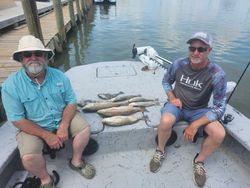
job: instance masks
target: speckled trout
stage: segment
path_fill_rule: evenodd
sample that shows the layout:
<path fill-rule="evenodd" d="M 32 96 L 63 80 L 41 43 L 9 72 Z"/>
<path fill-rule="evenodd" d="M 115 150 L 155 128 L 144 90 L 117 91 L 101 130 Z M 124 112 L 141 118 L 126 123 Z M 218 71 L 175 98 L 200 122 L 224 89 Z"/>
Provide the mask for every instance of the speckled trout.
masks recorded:
<path fill-rule="evenodd" d="M 118 96 L 114 98 L 113 98 L 109 100 L 115 102 L 118 101 L 128 100 L 135 97 L 139 97 L 142 95 L 124 95 L 122 96 Z"/>
<path fill-rule="evenodd" d="M 134 113 L 139 112 L 143 112 L 147 111 L 144 107 L 140 107 L 126 106 L 118 106 L 120 107 L 105 108 L 107 109 L 98 110 L 97 113 L 105 117 L 115 116 L 119 116 L 124 115 L 124 116 L 133 114 Z"/>
<path fill-rule="evenodd" d="M 97 95 L 98 97 L 104 100 L 109 100 L 116 97 L 121 94 L 124 94 L 124 92 L 120 91 L 120 92 L 112 94 L 110 93 L 101 93 Z"/>
<path fill-rule="evenodd" d="M 139 102 L 152 101 L 159 101 L 158 97 L 157 99 L 149 99 L 142 97 L 134 97 L 128 100 L 129 102 L 130 103 L 135 102 Z"/>
<path fill-rule="evenodd" d="M 160 105 L 159 101 L 144 101 L 142 102 L 135 102 L 129 103 L 129 106 L 140 107 L 147 107 L 156 105 Z"/>
<path fill-rule="evenodd" d="M 86 104 L 83 108 L 82 106 L 82 111 L 87 112 L 94 112 L 102 109 L 114 107 L 125 105 L 128 105 L 128 101 L 114 102 L 108 101 L 104 101 L 106 102 L 98 102 L 90 103 Z"/>
<path fill-rule="evenodd" d="M 102 121 L 102 122 L 104 125 L 115 126 L 113 127 L 127 125 L 135 123 L 139 121 L 140 120 L 147 120 L 147 116 L 139 115 L 133 114 L 135 115 L 123 116 L 115 116 L 107 118 L 104 118 Z"/>

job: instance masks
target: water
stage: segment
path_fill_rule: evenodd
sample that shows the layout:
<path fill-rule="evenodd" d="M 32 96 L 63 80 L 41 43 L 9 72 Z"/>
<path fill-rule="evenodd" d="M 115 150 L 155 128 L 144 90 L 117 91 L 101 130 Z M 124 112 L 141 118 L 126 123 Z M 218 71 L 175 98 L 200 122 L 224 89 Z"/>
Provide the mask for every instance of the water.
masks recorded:
<path fill-rule="evenodd" d="M 229 80 L 237 81 L 250 59 L 250 0 L 202 0 L 191 0 L 187 1 L 183 0 L 117 0 L 116 6 L 105 6 L 97 5 L 92 7 L 87 18 L 84 23 L 80 24 L 69 36 L 68 43 L 68 48 L 65 53 L 57 56 L 55 63 L 61 70 L 65 71 L 74 66 L 102 61 L 128 60 L 132 60 L 132 55 L 131 50 L 134 43 L 138 46 L 145 46 L 149 45 L 156 49 L 160 56 L 172 61 L 176 59 L 187 55 L 187 48 L 186 41 L 195 31 L 207 31 L 212 34 L 214 39 L 213 48 L 210 58 L 216 61 L 225 71 Z M 250 100 L 248 96 L 250 93 L 250 88 L 248 82 L 250 80 L 249 69 L 246 72 L 230 101 L 231 104 L 247 116 L 250 117 Z"/>

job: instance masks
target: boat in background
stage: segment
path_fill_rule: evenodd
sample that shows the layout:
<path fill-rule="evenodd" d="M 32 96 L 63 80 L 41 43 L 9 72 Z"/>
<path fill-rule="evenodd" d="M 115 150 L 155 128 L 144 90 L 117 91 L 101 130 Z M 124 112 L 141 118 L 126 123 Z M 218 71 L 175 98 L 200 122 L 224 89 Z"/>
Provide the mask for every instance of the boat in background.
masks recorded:
<path fill-rule="evenodd" d="M 161 82 L 164 74 L 170 62 L 166 63 L 165 59 L 159 56 L 155 50 L 151 47 L 133 47 L 133 57 L 140 56 L 139 59 L 145 59 L 150 61 L 123 61 L 101 62 L 74 67 L 70 69 L 65 73 L 69 78 L 75 91 L 78 102 L 86 100 L 99 101 L 98 94 L 103 93 L 117 93 L 121 91 L 126 95 L 141 95 L 145 98 L 153 99 L 158 97 L 159 105 L 147 107 L 147 111 L 142 115 L 146 115 L 150 121 L 139 121 L 134 124 L 117 127 L 111 127 L 102 124 L 102 117 L 95 113 L 87 113 L 80 111 L 80 114 L 88 121 L 91 126 L 92 133 L 91 137 L 97 141 L 99 145 L 98 151 L 92 155 L 84 157 L 86 161 L 92 163 L 96 168 L 96 176 L 89 181 L 76 172 L 72 171 L 68 165 L 68 161 L 71 156 L 71 150 L 70 141 L 66 141 L 65 148 L 56 153 L 56 159 L 52 159 L 46 155 L 47 166 L 50 172 L 56 170 L 61 178 L 57 187 L 64 188 L 80 188 L 84 187 L 95 188 L 124 188 L 131 187 L 135 188 L 170 187 L 196 187 L 192 179 L 193 174 L 192 161 L 197 152 L 199 152 L 202 138 L 198 138 L 195 143 L 189 143 L 183 140 L 182 133 L 188 122 L 180 122 L 173 128 L 177 134 L 177 140 L 171 145 L 167 147 L 167 151 L 166 158 L 159 172 L 155 173 L 151 173 L 149 169 L 149 162 L 155 150 L 155 145 L 156 128 L 159 124 L 160 116 L 160 108 L 168 100 L 162 88 Z M 205 165 L 207 176 L 207 181 L 204 187 L 222 187 L 233 188 L 237 187 L 246 188 L 250 188 L 250 149 L 249 128 L 250 120 L 228 104 L 226 114 L 222 120 L 228 133 L 221 147 L 212 155 L 206 160 Z M 21 181 L 29 175 L 21 168 L 17 168 L 20 164 L 19 156 L 16 152 L 12 158 L 8 158 L 8 162 L 0 174 L 9 180 L 6 188 L 12 187 L 16 181 Z M 8 121 L 6 126 L 2 127 L 8 129 L 13 128 Z M 9 139 L 9 144 L 15 142 L 15 138 Z M 0 130 L 0 136 L 6 136 L 7 131 L 2 135 Z M 228 83 L 232 85 L 232 89 L 236 84 Z M 141 115 L 143 113 L 139 112 L 135 114 Z M 10 169 L 15 169 L 10 174 Z M 0 148 L 7 148 L 6 145 Z M 2 151 L 0 155 L 4 155 Z M 10 131 L 14 135 L 13 131 Z"/>
<path fill-rule="evenodd" d="M 116 0 L 93 0 L 95 4 L 116 4 Z"/>

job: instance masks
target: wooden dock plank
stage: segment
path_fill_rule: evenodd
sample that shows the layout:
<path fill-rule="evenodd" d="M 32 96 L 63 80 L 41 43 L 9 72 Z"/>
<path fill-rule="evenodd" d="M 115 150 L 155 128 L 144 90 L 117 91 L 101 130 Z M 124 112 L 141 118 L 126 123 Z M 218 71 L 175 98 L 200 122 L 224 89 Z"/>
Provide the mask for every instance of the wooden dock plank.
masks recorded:
<path fill-rule="evenodd" d="M 19 39 L 23 36 L 29 34 L 29 32 L 26 24 L 24 25 L 23 25 L 8 31 L 0 35 L 0 86 L 8 76 L 12 73 L 17 71 L 21 66 L 21 64 L 11 59 L 12 55 L 12 54 L 17 48 Z M 54 11 L 52 11 L 42 16 L 40 19 L 41 26 L 45 45 L 47 46 L 50 40 L 58 33 L 57 30 L 56 20 Z M 70 23 L 70 17 L 69 12 L 68 5 L 62 7 L 64 22 L 65 26 L 69 21 Z M 75 13 L 76 13 L 75 1 L 74 3 L 74 7 Z"/>

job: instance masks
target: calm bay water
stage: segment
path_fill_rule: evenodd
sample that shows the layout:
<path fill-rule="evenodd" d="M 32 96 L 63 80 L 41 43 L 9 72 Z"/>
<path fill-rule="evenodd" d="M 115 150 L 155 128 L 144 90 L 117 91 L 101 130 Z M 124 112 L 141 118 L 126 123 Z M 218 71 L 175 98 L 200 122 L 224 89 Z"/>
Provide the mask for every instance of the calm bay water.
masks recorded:
<path fill-rule="evenodd" d="M 210 58 L 220 65 L 226 72 L 229 80 L 237 81 L 250 59 L 250 0 L 202 0 L 191 0 L 187 1 L 181 0 L 118 0 L 116 5 L 109 6 L 97 5 L 92 7 L 86 20 L 75 29 L 69 36 L 67 50 L 62 54 L 57 56 L 55 64 L 59 69 L 65 71 L 72 67 L 79 65 L 103 61 L 128 60 L 132 60 L 131 50 L 134 43 L 138 46 L 152 46 L 158 52 L 160 56 L 172 61 L 176 59 L 187 55 L 187 48 L 186 41 L 195 31 L 207 31 L 212 34 L 214 41 L 213 49 Z M 236 91 L 230 101 L 231 104 L 250 118 L 250 88 L 248 83 L 250 79 L 250 67 L 246 72 Z"/>

